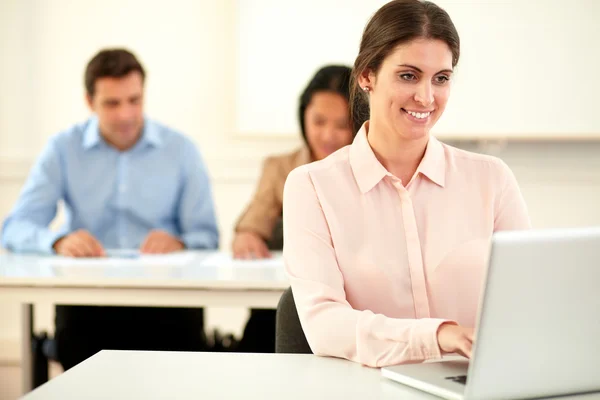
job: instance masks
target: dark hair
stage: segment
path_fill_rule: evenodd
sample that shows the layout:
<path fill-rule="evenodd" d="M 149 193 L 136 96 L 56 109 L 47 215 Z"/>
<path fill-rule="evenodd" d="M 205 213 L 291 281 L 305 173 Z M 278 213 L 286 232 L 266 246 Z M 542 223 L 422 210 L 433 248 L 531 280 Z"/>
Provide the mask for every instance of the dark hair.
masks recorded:
<path fill-rule="evenodd" d="M 95 92 L 95 84 L 98 79 L 105 77 L 111 77 L 118 78 L 123 77 L 132 72 L 136 71 L 140 73 L 143 81 L 145 78 L 145 71 L 141 64 L 134 55 L 130 51 L 123 49 L 105 49 L 96 54 L 87 65 L 84 77 L 84 83 L 88 95 L 93 96 Z"/>
<path fill-rule="evenodd" d="M 315 93 L 325 91 L 337 93 L 345 98 L 349 105 L 350 97 L 350 90 L 349 90 L 351 71 L 350 67 L 339 65 L 328 65 L 319 69 L 309 83 L 300 96 L 298 116 L 302 135 L 307 144 L 304 118 L 306 110 Z"/>
<path fill-rule="evenodd" d="M 377 73 L 384 59 L 396 46 L 418 38 L 435 39 L 445 42 L 451 50 L 453 57 L 452 64 L 453 68 L 458 63 L 460 52 L 460 39 L 457 31 L 450 17 L 447 12 L 432 2 L 416 0 L 393 0 L 380 8 L 373 16 L 365 27 L 360 44 L 359 53 L 355 61 L 351 81 L 350 107 L 354 125 L 361 126 L 369 117 L 368 98 L 358 86 L 358 78 L 366 69 L 370 69 L 373 73 Z"/>

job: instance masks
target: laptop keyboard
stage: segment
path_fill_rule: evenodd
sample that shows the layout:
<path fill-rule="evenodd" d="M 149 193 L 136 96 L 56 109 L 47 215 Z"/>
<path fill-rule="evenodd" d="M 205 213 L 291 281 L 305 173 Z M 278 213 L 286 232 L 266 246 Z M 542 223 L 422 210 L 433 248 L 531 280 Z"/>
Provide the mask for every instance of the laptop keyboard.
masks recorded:
<path fill-rule="evenodd" d="M 461 376 L 456 376 L 446 377 L 445 379 L 454 381 L 454 382 L 466 385 L 467 379 L 467 375 L 459 375 Z"/>

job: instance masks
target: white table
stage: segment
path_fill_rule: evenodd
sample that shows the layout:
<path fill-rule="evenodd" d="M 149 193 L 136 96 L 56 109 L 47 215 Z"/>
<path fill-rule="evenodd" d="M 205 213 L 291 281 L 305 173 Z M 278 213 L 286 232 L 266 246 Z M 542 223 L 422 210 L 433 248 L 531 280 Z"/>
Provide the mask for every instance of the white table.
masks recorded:
<path fill-rule="evenodd" d="M 278 399 L 294 400 L 298 399 L 397 400 L 430 400 L 438 398 L 383 378 L 378 370 L 343 360 L 306 355 L 272 354 L 204 353 L 102 351 L 47 383 L 25 396 L 24 400 L 102 399 L 125 400 L 139 399 L 152 400 L 165 399 L 192 400 L 215 399 L 234 399 L 263 400 Z M 600 400 L 600 393 L 560 399 Z"/>
<path fill-rule="evenodd" d="M 228 262 L 222 258 L 205 266 L 208 259 L 215 256 L 216 252 L 184 252 L 177 255 L 180 259 L 157 258 L 146 262 L 123 260 L 110 265 L 91 259 L 80 263 L 54 257 L 8 254 L 0 254 L 0 301 L 4 303 L 22 303 L 22 370 L 24 394 L 32 388 L 32 304 L 38 302 L 72 305 L 191 307 L 207 307 L 211 306 L 261 308 L 275 308 L 282 293 L 289 286 L 281 261 Z"/>

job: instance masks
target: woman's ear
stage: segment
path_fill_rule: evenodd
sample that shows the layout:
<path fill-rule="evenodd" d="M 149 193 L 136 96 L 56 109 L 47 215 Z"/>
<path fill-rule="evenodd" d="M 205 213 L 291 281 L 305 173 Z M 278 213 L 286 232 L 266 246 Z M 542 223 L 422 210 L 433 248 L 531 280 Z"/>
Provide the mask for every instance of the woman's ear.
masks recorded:
<path fill-rule="evenodd" d="M 361 89 L 366 92 L 371 91 L 372 91 L 375 84 L 375 76 L 370 68 L 368 68 L 358 75 L 358 83 Z"/>

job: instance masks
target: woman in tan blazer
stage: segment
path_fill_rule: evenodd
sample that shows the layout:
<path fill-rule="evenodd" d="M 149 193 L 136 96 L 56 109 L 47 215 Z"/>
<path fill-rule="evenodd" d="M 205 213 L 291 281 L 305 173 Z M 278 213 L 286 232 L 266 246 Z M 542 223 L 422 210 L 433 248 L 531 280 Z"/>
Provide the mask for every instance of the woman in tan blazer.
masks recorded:
<path fill-rule="evenodd" d="M 330 65 L 318 70 L 300 97 L 299 111 L 298 115 L 302 134 L 305 143 L 300 149 L 288 154 L 273 156 L 266 159 L 257 189 L 252 200 L 237 222 L 233 244 L 233 253 L 236 258 L 248 259 L 270 257 L 269 249 L 281 249 L 282 243 L 280 229 L 276 229 L 281 222 L 283 192 L 284 184 L 288 174 L 298 166 L 322 159 L 341 148 L 351 143 L 356 132 L 351 122 L 349 108 L 349 81 L 351 69 L 345 66 Z"/>

